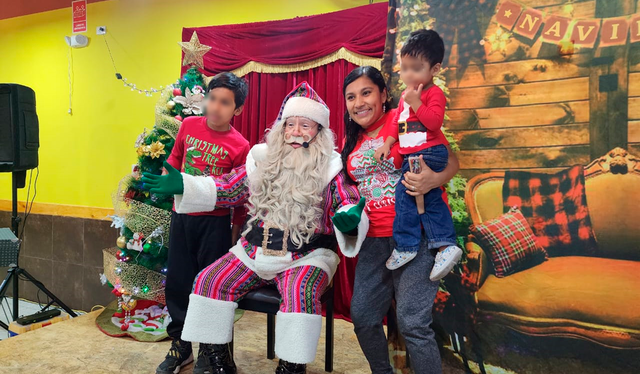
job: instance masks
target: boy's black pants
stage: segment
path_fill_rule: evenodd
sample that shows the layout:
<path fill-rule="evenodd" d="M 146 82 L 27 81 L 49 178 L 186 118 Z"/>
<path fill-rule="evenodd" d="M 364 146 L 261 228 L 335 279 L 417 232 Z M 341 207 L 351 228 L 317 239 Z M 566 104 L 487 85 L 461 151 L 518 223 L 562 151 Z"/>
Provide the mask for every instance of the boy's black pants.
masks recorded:
<path fill-rule="evenodd" d="M 171 320 L 166 331 L 171 338 L 180 338 L 187 310 L 189 297 L 196 275 L 203 269 L 228 252 L 231 246 L 231 224 L 230 215 L 220 216 L 194 216 L 173 212 L 171 221 L 167 270 L 165 290 L 166 301 Z"/>

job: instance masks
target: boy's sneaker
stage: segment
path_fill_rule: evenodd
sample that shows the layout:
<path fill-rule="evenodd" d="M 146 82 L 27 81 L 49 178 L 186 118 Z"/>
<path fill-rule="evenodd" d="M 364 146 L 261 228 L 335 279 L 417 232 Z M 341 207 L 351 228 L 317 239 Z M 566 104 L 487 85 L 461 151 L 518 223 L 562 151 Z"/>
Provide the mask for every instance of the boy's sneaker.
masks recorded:
<path fill-rule="evenodd" d="M 452 245 L 438 252 L 436 256 L 434 265 L 430 275 L 430 281 L 437 281 L 441 279 L 446 276 L 460 259 L 462 254 L 462 250 L 456 246 Z"/>
<path fill-rule="evenodd" d="M 156 374 L 176 374 L 180 372 L 181 368 L 187 365 L 193 361 L 192 348 L 191 343 L 180 339 L 173 339 L 170 350 L 166 356 L 164 361 L 160 364 L 156 370 Z"/>
<path fill-rule="evenodd" d="M 417 251 L 413 252 L 402 252 L 394 249 L 391 255 L 387 261 L 386 266 L 389 270 L 393 270 L 397 269 L 401 267 L 412 260 L 417 256 Z"/>

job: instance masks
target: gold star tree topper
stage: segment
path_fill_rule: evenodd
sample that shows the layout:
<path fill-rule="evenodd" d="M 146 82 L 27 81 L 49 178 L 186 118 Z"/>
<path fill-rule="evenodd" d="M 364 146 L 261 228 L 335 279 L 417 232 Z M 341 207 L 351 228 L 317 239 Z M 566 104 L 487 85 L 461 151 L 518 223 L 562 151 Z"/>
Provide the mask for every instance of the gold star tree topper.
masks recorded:
<path fill-rule="evenodd" d="M 199 40 L 196 32 L 194 31 L 189 42 L 178 42 L 182 49 L 184 53 L 183 66 L 190 65 L 192 64 L 200 68 L 204 68 L 203 56 L 209 51 L 212 47 L 201 44 Z"/>

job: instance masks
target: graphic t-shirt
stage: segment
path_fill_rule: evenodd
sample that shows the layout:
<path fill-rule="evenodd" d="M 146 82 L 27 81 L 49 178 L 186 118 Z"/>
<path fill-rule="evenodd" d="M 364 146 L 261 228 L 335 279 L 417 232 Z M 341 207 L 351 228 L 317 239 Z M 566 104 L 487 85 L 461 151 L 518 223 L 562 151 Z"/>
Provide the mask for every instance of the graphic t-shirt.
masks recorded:
<path fill-rule="evenodd" d="M 383 145 L 384 141 L 383 133 L 386 128 L 393 125 L 392 123 L 395 119 L 394 111 L 389 111 L 371 127 L 376 128 L 382 123 L 382 128 L 375 137 L 370 137 L 366 132 L 362 133 L 354 149 L 347 159 L 347 174 L 358 184 L 359 194 L 367 200 L 365 210 L 370 220 L 370 226 L 367 237 L 391 237 L 393 232 L 393 222 L 395 215 L 395 192 L 396 186 L 401 177 L 401 167 L 403 158 L 399 151 L 398 142 L 394 143 L 390 151 L 390 155 L 382 162 L 375 160 L 373 156 L 377 148 Z"/>
<path fill-rule="evenodd" d="M 182 124 L 176 137 L 176 141 L 171 153 L 167 160 L 169 164 L 184 173 L 196 176 L 219 176 L 230 172 L 234 168 L 245 164 L 247 155 L 250 149 L 249 142 L 236 130 L 232 127 L 227 131 L 221 132 L 213 130 L 207 126 L 206 117 L 193 116 L 185 119 Z M 195 213 L 191 215 L 209 215 L 222 216 L 230 213 L 230 209 L 216 209 L 210 212 Z M 246 214 L 245 209 L 241 208 L 234 211 L 234 224 L 241 224 Z"/>

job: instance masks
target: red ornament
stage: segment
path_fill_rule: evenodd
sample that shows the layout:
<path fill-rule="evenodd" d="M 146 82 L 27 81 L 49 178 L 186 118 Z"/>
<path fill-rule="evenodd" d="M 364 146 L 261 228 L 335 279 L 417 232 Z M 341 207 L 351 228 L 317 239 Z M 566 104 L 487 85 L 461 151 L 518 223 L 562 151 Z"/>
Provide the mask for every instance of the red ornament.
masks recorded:
<path fill-rule="evenodd" d="M 182 92 L 180 88 L 175 88 L 173 91 L 173 95 L 176 96 L 182 96 Z"/>
<path fill-rule="evenodd" d="M 179 121 L 183 121 L 183 119 L 180 115 L 176 115 L 174 118 Z"/>

